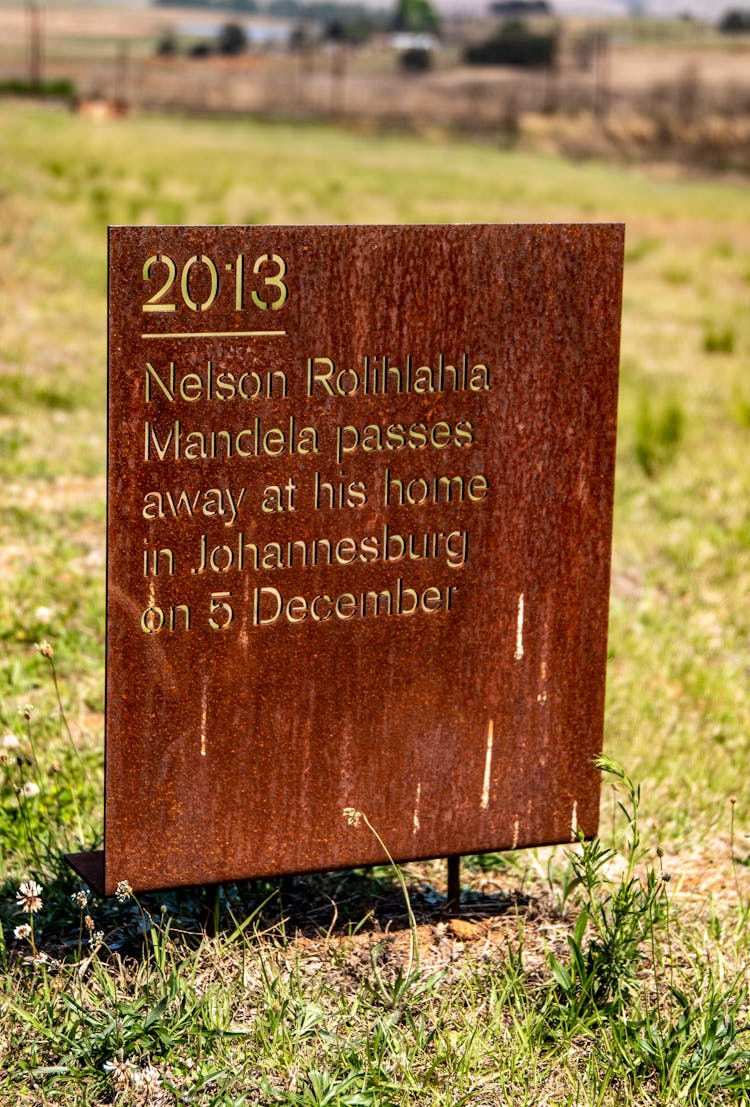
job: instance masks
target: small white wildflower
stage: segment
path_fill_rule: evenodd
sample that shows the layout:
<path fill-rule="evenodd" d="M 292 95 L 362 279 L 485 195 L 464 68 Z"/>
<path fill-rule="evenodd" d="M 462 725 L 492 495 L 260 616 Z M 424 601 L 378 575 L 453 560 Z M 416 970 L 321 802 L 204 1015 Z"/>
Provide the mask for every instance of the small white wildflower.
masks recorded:
<path fill-rule="evenodd" d="M 97 930 L 92 933 L 89 942 L 90 947 L 94 950 L 98 949 L 103 944 L 104 938 L 104 932 L 101 930 Z"/>
<path fill-rule="evenodd" d="M 9 733 L 4 735 L 2 741 L 2 745 L 4 749 L 17 749 L 20 745 L 20 740 L 14 733 Z"/>
<path fill-rule="evenodd" d="M 21 924 L 13 930 L 14 937 L 18 940 L 28 940 L 31 936 L 32 932 L 30 924 Z"/>
<path fill-rule="evenodd" d="M 27 703 L 18 707 L 18 714 L 22 716 L 24 719 L 29 720 L 34 710 L 33 705 Z"/>
<path fill-rule="evenodd" d="M 54 610 L 47 606 L 40 606 L 35 609 L 34 616 L 37 623 L 44 625 L 50 624 L 54 614 Z"/>
<path fill-rule="evenodd" d="M 49 642 L 45 640 L 35 644 L 35 648 L 41 656 L 48 659 L 52 659 L 54 652 L 53 648 Z"/>
<path fill-rule="evenodd" d="M 78 906 L 81 910 L 85 909 L 88 903 L 88 893 L 83 890 L 79 890 L 71 895 L 71 899 L 74 904 Z"/>
<path fill-rule="evenodd" d="M 344 818 L 346 818 L 348 825 L 357 827 L 360 823 L 363 814 L 357 809 L 350 807 L 344 808 L 342 813 Z"/>
<path fill-rule="evenodd" d="M 37 952 L 24 958 L 22 964 L 38 967 L 45 967 L 48 971 L 57 972 L 61 967 L 61 962 L 43 951 L 37 951 Z"/>
<path fill-rule="evenodd" d="M 118 902 L 125 903 L 132 895 L 134 891 L 127 880 L 122 880 L 117 884 L 115 895 Z"/>
<path fill-rule="evenodd" d="M 35 782 L 27 781 L 23 786 L 22 791 L 25 798 L 30 799 L 36 797 L 40 791 L 39 787 Z"/>
<path fill-rule="evenodd" d="M 108 1074 L 116 1086 L 121 1089 L 126 1087 L 132 1082 L 134 1082 L 134 1073 L 133 1066 L 122 1058 L 118 1060 L 108 1061 L 104 1063 L 103 1068 L 104 1072 Z"/>
<path fill-rule="evenodd" d="M 155 1091 L 161 1087 L 161 1078 L 157 1069 L 149 1064 L 142 1071 L 134 1073 L 134 1083 L 140 1088 L 148 1092 Z"/>
<path fill-rule="evenodd" d="M 43 903 L 41 898 L 42 888 L 35 880 L 29 880 L 20 884 L 16 897 L 17 907 L 26 913 L 31 914 L 39 912 L 43 908 Z"/>

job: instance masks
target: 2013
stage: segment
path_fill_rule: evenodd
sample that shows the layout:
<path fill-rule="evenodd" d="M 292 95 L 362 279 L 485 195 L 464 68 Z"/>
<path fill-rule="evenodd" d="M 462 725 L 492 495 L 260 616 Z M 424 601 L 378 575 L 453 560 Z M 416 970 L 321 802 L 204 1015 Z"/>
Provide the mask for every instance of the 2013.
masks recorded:
<path fill-rule="evenodd" d="M 178 305 L 174 299 L 167 299 L 177 283 L 184 304 L 190 311 L 204 312 L 210 309 L 216 300 L 220 289 L 219 265 L 209 256 L 194 254 L 184 263 L 178 277 L 178 267 L 172 257 L 162 252 L 149 256 L 144 263 L 142 273 L 144 282 L 151 280 L 154 267 L 164 267 L 166 271 L 162 284 L 142 306 L 143 312 L 154 312 L 165 313 L 177 311 Z M 253 305 L 262 310 L 280 310 L 288 300 L 288 287 L 284 279 L 287 274 L 286 261 L 277 253 L 263 253 L 256 258 L 252 267 L 253 274 L 262 278 L 260 290 L 251 289 L 250 296 Z M 245 305 L 245 256 L 239 253 L 234 262 L 227 262 L 224 267 L 226 271 L 234 273 L 234 297 L 236 310 L 242 310 Z M 197 267 L 202 267 L 208 278 L 208 291 L 202 300 L 195 299 L 191 293 L 191 275 L 198 272 Z"/>

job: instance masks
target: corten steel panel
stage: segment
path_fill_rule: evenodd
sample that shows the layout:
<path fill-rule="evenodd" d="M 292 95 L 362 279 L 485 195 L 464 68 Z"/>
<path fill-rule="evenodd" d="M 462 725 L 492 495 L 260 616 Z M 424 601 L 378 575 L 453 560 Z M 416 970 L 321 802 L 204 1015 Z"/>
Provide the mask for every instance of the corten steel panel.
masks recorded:
<path fill-rule="evenodd" d="M 394 857 L 403 860 L 566 841 L 596 832 L 606 649 L 623 233 L 615 224 L 538 226 L 154 227 L 111 229 L 106 811 L 104 856 L 84 855 L 108 893 L 123 879 L 144 889 L 381 862 L 384 855 L 367 828 L 346 825 L 343 808 L 364 809 Z"/>

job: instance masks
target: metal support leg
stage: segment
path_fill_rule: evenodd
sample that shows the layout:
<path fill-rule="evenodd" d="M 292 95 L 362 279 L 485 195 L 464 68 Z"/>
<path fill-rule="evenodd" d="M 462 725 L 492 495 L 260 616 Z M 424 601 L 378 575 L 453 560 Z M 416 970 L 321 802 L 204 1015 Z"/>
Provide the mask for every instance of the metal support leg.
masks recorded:
<path fill-rule="evenodd" d="M 455 855 L 447 857 L 447 898 L 446 908 L 449 914 L 457 914 L 460 908 L 460 855 Z"/>

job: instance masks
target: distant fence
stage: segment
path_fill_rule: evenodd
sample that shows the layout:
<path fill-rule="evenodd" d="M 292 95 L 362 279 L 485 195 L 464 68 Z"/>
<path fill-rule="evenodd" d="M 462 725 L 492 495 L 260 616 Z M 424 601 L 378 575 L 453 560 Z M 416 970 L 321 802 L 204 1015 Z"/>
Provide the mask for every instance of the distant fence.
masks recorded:
<path fill-rule="evenodd" d="M 605 61 L 587 67 L 563 66 L 530 71 L 496 67 L 457 67 L 418 74 L 400 73 L 393 58 L 393 71 L 374 73 L 358 66 L 358 54 L 338 46 L 293 55 L 248 54 L 236 59 L 134 58 L 124 65 L 121 55 L 110 65 L 74 66 L 79 94 L 127 102 L 132 108 L 196 114 L 246 115 L 274 119 L 337 119 L 375 126 L 411 129 L 436 128 L 507 139 L 523 131 L 528 115 L 547 116 L 550 134 L 557 125 L 563 140 L 576 119 L 588 117 L 588 131 L 613 147 L 620 145 L 634 153 L 678 151 L 692 160 L 750 170 L 750 71 L 746 81 L 703 82 L 699 68 L 686 66 L 670 80 L 644 81 L 628 88 L 611 81 Z M 582 148 L 575 152 L 586 153 L 586 136 L 580 137 Z M 60 73 L 72 71 L 69 63 Z M 48 75 L 56 75 L 50 63 Z"/>

